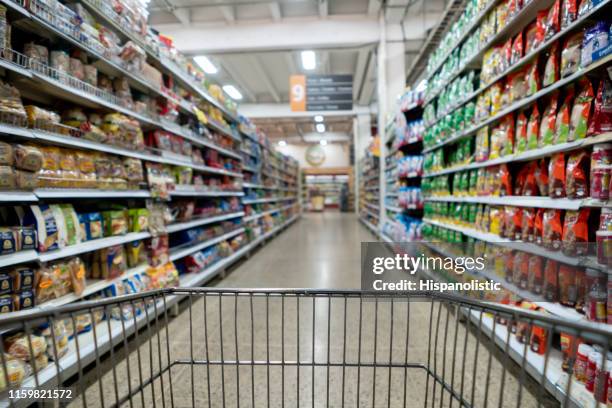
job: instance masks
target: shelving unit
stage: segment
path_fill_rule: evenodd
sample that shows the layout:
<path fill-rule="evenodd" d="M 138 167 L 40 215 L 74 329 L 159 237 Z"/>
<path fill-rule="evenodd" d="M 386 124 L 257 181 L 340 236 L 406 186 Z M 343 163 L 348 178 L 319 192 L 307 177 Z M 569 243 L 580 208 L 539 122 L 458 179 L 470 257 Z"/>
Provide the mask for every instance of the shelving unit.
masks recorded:
<path fill-rule="evenodd" d="M 305 207 L 312 210 L 314 206 L 310 199 L 315 196 L 323 197 L 325 208 L 335 208 L 348 212 L 353 211 L 354 205 L 354 196 L 353 192 L 354 180 L 353 169 L 350 167 L 339 167 L 335 168 L 316 168 L 302 169 L 302 180 L 301 184 L 302 192 L 302 201 Z M 341 204 L 343 191 L 346 196 L 346 202 Z"/>
<path fill-rule="evenodd" d="M 380 227 L 380 207 L 381 203 L 380 198 L 380 158 L 372 154 L 368 151 L 359 164 L 360 178 L 359 177 L 360 195 L 359 212 L 362 222 L 378 236 L 378 231 Z"/>
<path fill-rule="evenodd" d="M 585 78 L 591 83 L 595 100 L 601 80 L 612 80 L 609 73 L 612 62 L 612 51 L 610 47 L 595 50 L 590 56 L 583 48 L 584 38 L 579 39 L 581 55 L 574 71 L 549 73 L 549 83 L 541 82 L 547 62 L 559 63 L 560 56 L 549 56 L 554 46 L 563 51 L 568 38 L 586 31 L 612 11 L 612 1 L 595 1 L 571 20 L 559 20 L 558 26 L 548 27 L 544 38 L 527 37 L 527 30 L 539 18 L 547 17 L 554 0 L 524 2 L 521 8 L 505 9 L 502 0 L 479 2 L 450 2 L 440 25 L 434 29 L 408 74 L 409 82 L 416 85 L 421 78 L 428 85 L 423 100 L 424 135 L 423 146 L 424 243 L 434 255 L 453 258 L 462 255 L 445 249 L 458 244 L 497 254 L 513 253 L 539 257 L 575 267 L 607 280 L 611 266 L 599 263 L 594 253 L 583 256 L 570 256 L 534 243 L 508 239 L 502 231 L 505 225 L 515 225 L 516 219 L 509 217 L 510 212 L 527 217 L 532 212 L 554 214 L 560 217 L 561 229 L 570 228 L 564 221 L 578 214 L 589 214 L 591 218 L 584 226 L 588 231 L 587 241 L 594 242 L 601 215 L 612 207 L 608 198 L 601 199 L 590 188 L 593 167 L 605 172 L 606 164 L 588 156 L 597 149 L 604 151 L 612 139 L 612 134 L 593 127 L 586 138 L 559 140 L 544 142 L 541 127 L 547 123 L 541 117 L 535 124 L 537 145 L 524 150 L 519 149 L 518 114 L 524 114 L 529 121 L 536 105 L 542 115 L 554 97 L 559 101 L 553 112 L 557 121 L 558 109 L 569 93 L 568 86 L 575 86 L 577 93 L 587 88 Z M 533 352 L 508 332 L 508 326 L 494 323 L 492 317 L 471 312 L 470 321 L 482 325 L 487 335 L 519 364 L 526 363 L 526 371 L 536 379 L 545 378 L 544 385 L 560 402 L 569 401 L 569 406 L 597 406 L 591 393 L 574 377 L 569 396 L 566 390 L 568 375 L 562 368 L 562 355 L 554 338 L 547 368 L 544 374 L 544 356 Z M 612 331 L 608 324 L 591 322 L 575 308 L 562 305 L 560 289 L 559 301 L 547 302 L 540 296 L 499 274 L 496 266 L 471 274 L 485 280 L 498 282 L 510 296 L 512 305 L 523 305 L 523 300 L 533 301 L 544 312 L 569 321 L 578 321 L 601 330 Z M 536 164 L 542 175 L 553 159 L 562 157 L 564 195 L 554 198 L 544 189 L 550 185 L 534 179 L 536 185 L 532 191 L 521 186 L 521 174 L 531 177 L 528 166 Z M 583 170 L 588 193 L 580 196 L 565 195 L 565 184 L 573 181 L 565 177 L 567 159 L 583 151 L 589 164 Z M 516 78 L 528 81 L 527 70 L 533 63 L 540 76 L 522 94 Z M 423 271 L 428 279 L 453 281 L 463 279 L 449 271 L 450 279 L 441 271 Z M 504 125 L 512 123 L 503 142 L 496 140 Z M 576 303 L 587 302 L 590 288 L 579 287 L 586 295 Z M 517 51 L 518 34 L 523 35 L 523 50 Z M 388 163 L 388 178 L 393 178 L 394 164 Z M 513 56 L 506 58 L 502 51 L 509 46 Z M 390 205 L 387 212 L 396 213 L 399 206 Z M 390 145 L 391 155 L 398 154 L 399 148 Z M 483 187 L 484 175 L 492 182 Z M 594 100 L 588 108 L 590 112 L 598 102 Z M 569 109 L 576 103 L 571 99 Z M 546 174 L 553 178 L 552 170 Z"/>
<path fill-rule="evenodd" d="M 55 251 L 41 247 L 0 256 L 0 267 L 5 274 L 18 266 L 30 266 L 38 276 L 41 268 L 79 257 L 84 265 L 86 278 L 83 293 L 72 292 L 13 314 L 26 315 L 42 309 L 99 297 L 131 290 L 135 279 L 146 283 L 152 270 L 147 252 L 156 245 L 157 259 L 171 264 L 177 280 L 166 279 L 170 284 L 190 287 L 202 285 L 298 220 L 298 163 L 270 149 L 266 135 L 260 134 L 251 122 L 237 113 L 237 106 L 195 66 L 152 31 L 146 37 L 132 30 L 139 24 L 131 24 L 106 1 L 84 0 L 72 9 L 58 2 L 2 0 L 7 10 L 4 31 L 10 23 L 11 33 L 0 54 L 1 80 L 15 96 L 7 109 L 7 101 L 0 105 L 0 129 L 5 143 L 33 145 L 42 152 L 45 164 L 61 162 L 61 173 L 52 173 L 53 168 L 44 168 L 45 178 L 32 175 L 38 187 L 0 191 L 0 204 L 5 207 L 52 206 L 54 223 L 74 221 L 61 230 L 90 228 L 86 216 L 112 210 L 121 214 L 125 229 L 105 229 L 99 238 L 86 240 L 87 235 L 63 232 L 67 237 Z M 141 244 L 145 262 L 131 267 L 125 264 L 109 279 L 91 278 L 94 251 L 125 250 L 123 246 Z M 145 324 L 149 312 L 123 322 L 114 318 L 97 325 L 97 351 L 105 352 L 118 343 L 122 324 L 127 336 Z M 29 375 L 21 387 L 51 385 L 56 379 L 57 366 L 65 380 L 77 372 L 74 339 L 70 341 L 68 354 L 40 371 L 37 385 Z M 79 334 L 81 364 L 95 362 L 92 333 Z M 111 49 L 92 33 L 100 27 L 113 33 L 121 42 Z M 186 260 L 208 255 L 206 267 L 195 273 L 186 273 Z M 153 306 L 158 312 L 177 303 L 181 297 L 174 296 L 166 303 Z M 128 210 L 142 210 L 135 222 Z M 42 58 L 45 44 L 52 58 Z M 125 46 L 128 53 L 121 58 L 117 52 Z M 24 105 L 36 106 L 26 116 Z M 154 210 L 166 214 L 159 218 L 152 217 Z M 16 399 L 15 406 L 26 406 L 27 402 Z M 85 75 L 86 69 L 96 76 Z"/>

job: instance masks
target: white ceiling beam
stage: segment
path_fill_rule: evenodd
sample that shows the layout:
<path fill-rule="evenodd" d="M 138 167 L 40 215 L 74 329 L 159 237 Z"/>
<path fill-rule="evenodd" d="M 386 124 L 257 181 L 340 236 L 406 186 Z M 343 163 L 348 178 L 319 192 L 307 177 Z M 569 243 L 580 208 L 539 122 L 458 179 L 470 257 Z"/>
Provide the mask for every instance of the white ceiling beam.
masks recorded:
<path fill-rule="evenodd" d="M 240 112 L 247 117 L 254 119 L 261 118 L 302 118 L 309 117 L 311 118 L 317 115 L 330 116 L 351 116 L 363 114 L 376 114 L 377 112 L 376 106 L 368 106 L 354 105 L 352 110 L 344 111 L 317 111 L 295 112 L 292 111 L 290 105 L 287 103 L 272 104 L 262 103 L 256 104 L 240 104 Z"/>
<path fill-rule="evenodd" d="M 266 72 L 263 68 L 257 56 L 250 56 L 249 59 L 251 63 L 251 67 L 256 75 L 264 84 L 273 98 L 277 103 L 281 103 L 281 98 L 278 91 Z"/>
<path fill-rule="evenodd" d="M 157 29 L 172 37 L 177 48 L 186 54 L 252 52 L 278 50 L 313 49 L 322 48 L 346 48 L 378 43 L 380 32 L 378 18 L 360 16 L 346 17 L 331 16 L 326 19 L 306 19 L 298 20 L 285 18 L 279 22 L 257 23 L 250 24 L 244 23 L 231 25 L 217 26 L 196 23 L 192 23 L 190 27 L 175 24 L 171 25 L 156 25 Z M 416 30 L 420 36 L 424 38 L 424 34 L 419 23 Z M 407 33 L 412 30 L 411 26 L 406 26 Z"/>
<path fill-rule="evenodd" d="M 354 71 L 353 86 L 353 99 L 355 100 L 359 98 L 360 91 L 363 83 L 368 65 L 370 50 L 369 48 L 363 48 L 359 50 L 356 62 Z"/>
<path fill-rule="evenodd" d="M 280 6 L 278 2 L 276 1 L 272 1 L 274 2 L 269 3 L 269 7 L 270 11 L 273 21 L 278 22 L 282 20 L 282 14 Z"/>
<path fill-rule="evenodd" d="M 233 24 L 236 20 L 236 17 L 234 7 L 230 5 L 220 5 L 219 8 L 227 23 Z M 216 0 L 216 3 L 221 3 L 224 1 L 222 0 Z"/>
<path fill-rule="evenodd" d="M 367 71 L 364 77 L 364 81 L 361 92 L 359 96 L 359 105 L 367 105 L 372 101 L 372 97 L 376 88 L 376 84 L 377 82 L 375 78 L 376 66 L 376 57 L 375 53 L 371 53 Z"/>
<path fill-rule="evenodd" d="M 244 92 L 248 99 L 256 103 L 257 101 L 257 97 L 255 93 L 251 91 L 244 80 L 243 76 L 235 69 L 231 63 L 225 62 L 221 64 L 223 69 L 225 70 L 240 89 L 240 90 Z"/>
<path fill-rule="evenodd" d="M 318 0 L 319 2 L 318 9 L 319 7 L 319 16 L 322 18 L 327 18 L 329 14 L 329 5 L 327 0 Z"/>
<path fill-rule="evenodd" d="M 191 14 L 189 9 L 184 8 L 182 9 L 173 9 L 172 12 L 174 15 L 180 22 L 183 26 L 189 26 L 191 23 Z"/>

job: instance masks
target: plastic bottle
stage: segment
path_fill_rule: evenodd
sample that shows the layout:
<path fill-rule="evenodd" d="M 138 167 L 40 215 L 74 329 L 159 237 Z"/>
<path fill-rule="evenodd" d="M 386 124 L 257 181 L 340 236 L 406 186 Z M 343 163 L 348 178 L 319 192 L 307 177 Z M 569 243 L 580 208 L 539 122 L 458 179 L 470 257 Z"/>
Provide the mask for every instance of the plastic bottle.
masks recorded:
<path fill-rule="evenodd" d="M 594 392 L 596 372 L 597 372 L 597 364 L 603 364 L 603 356 L 601 352 L 594 350 L 588 354 L 588 362 L 586 372 L 586 377 L 585 386 L 588 391 Z"/>
<path fill-rule="evenodd" d="M 582 383 L 586 383 L 586 375 L 588 363 L 589 353 L 594 351 L 592 347 L 582 342 L 578 347 L 577 351 L 576 360 L 574 366 L 574 373 L 578 381 Z"/>
<path fill-rule="evenodd" d="M 606 274 L 594 269 L 587 269 L 586 274 L 587 292 L 586 296 L 585 309 L 588 320 L 606 323 L 607 321 L 607 299 L 608 295 L 607 290 L 607 283 Z"/>
<path fill-rule="evenodd" d="M 608 355 L 606 360 L 602 359 L 596 362 L 595 382 L 594 387 L 594 397 L 598 402 L 606 403 L 607 399 L 608 399 L 607 394 L 608 390 L 607 388 L 607 384 L 610 372 L 610 368 L 612 367 L 612 356 Z M 605 363 L 605 368 L 604 365 L 604 361 Z"/>

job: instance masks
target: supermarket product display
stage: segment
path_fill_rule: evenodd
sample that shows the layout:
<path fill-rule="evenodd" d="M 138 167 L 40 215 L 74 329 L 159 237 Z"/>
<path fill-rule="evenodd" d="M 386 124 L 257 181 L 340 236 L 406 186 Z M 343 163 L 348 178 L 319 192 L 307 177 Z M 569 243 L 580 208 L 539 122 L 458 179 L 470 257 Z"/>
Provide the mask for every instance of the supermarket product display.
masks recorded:
<path fill-rule="evenodd" d="M 430 57 L 426 75 L 428 85 L 424 100 L 424 146 L 422 196 L 424 202 L 423 237 L 426 242 L 437 242 L 428 249 L 432 256 L 465 256 L 456 252 L 457 243 L 469 253 L 489 255 L 489 265 L 478 277 L 501 283 L 505 303 L 574 321 L 588 321 L 599 325 L 609 323 L 610 229 L 610 190 L 612 127 L 610 56 L 612 49 L 609 17 L 611 9 L 610 1 L 484 1 L 469 1 L 461 17 L 454 23 L 437 51 Z M 578 406 L 594 406 L 596 400 L 609 403 L 607 385 L 594 385 L 592 372 L 588 376 L 580 369 L 579 364 L 597 366 L 606 355 L 605 350 L 592 350 L 591 341 L 567 334 L 549 342 L 546 329 L 526 331 L 524 327 L 513 327 L 512 322 L 498 321 L 509 329 L 519 345 L 510 354 L 520 364 L 522 360 L 537 368 L 540 356 L 549 353 L 556 361 L 546 373 L 535 367 L 535 375 L 544 375 L 560 390 L 564 389 L 572 348 L 581 349 L 573 374 L 575 378 L 568 399 Z M 428 278 L 445 281 L 468 281 L 477 278 L 472 274 L 461 276 L 436 269 Z M 563 402 L 566 396 L 562 392 L 554 395 Z M 478 316 L 470 316 L 477 323 Z"/>
<path fill-rule="evenodd" d="M 147 27 L 145 7 L 139 3 L 127 0 L 110 4 L 87 0 L 67 5 L 56 1 L 7 1 L 0 8 L 1 60 L 4 74 L 0 80 L 0 215 L 0 313 L 24 312 L 89 299 L 97 299 L 165 287 L 201 285 L 298 218 L 297 193 L 297 163 L 269 149 L 267 139 L 249 120 L 237 114 L 237 106 L 193 64 L 173 47 L 172 41 Z M 59 357 L 62 369 L 72 370 L 71 344 L 79 334 L 85 343 L 94 324 L 123 320 L 128 330 L 135 330 L 151 318 L 144 304 L 135 305 L 58 324 L 54 329 L 36 326 L 32 353 L 23 350 L 24 335 L 18 332 L 5 343 L 10 386 L 32 384 L 32 372 L 38 372 L 41 386 L 57 374 L 45 368 L 49 361 Z M 62 348 L 57 355 L 45 345 L 53 332 Z M 255 176 L 244 169 L 251 165 L 261 170 Z M 6 388 L 4 375 L 0 375 L 0 388 Z"/>
<path fill-rule="evenodd" d="M 420 240 L 421 236 L 423 199 L 421 188 L 421 179 L 423 172 L 423 135 L 425 131 L 422 117 L 424 92 L 414 90 L 406 90 L 399 101 L 397 112 L 387 127 L 387 153 L 385 157 L 385 218 L 381 231 L 383 239 L 390 242 L 408 242 Z"/>
<path fill-rule="evenodd" d="M 360 176 L 359 181 L 360 196 L 359 205 L 360 220 L 373 232 L 377 235 L 380 224 L 380 181 L 380 158 L 372 153 L 369 147 L 366 155 L 359 163 Z"/>
<path fill-rule="evenodd" d="M 320 204 L 323 208 L 336 208 L 343 212 L 348 212 L 352 211 L 353 194 L 353 177 L 352 168 L 336 168 L 331 170 L 319 169 L 302 169 L 302 191 L 303 201 L 310 211 L 316 211 Z M 322 200 L 322 203 L 317 202 Z"/>

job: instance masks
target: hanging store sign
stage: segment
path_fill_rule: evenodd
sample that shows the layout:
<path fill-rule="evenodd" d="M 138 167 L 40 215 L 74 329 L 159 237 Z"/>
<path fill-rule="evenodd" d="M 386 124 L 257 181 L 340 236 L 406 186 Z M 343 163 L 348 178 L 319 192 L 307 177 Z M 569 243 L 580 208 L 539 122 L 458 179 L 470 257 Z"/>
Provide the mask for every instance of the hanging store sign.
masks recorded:
<path fill-rule="evenodd" d="M 290 101 L 292 111 L 329 111 L 352 110 L 353 106 L 353 79 L 352 75 L 292 75 L 290 78 Z"/>

